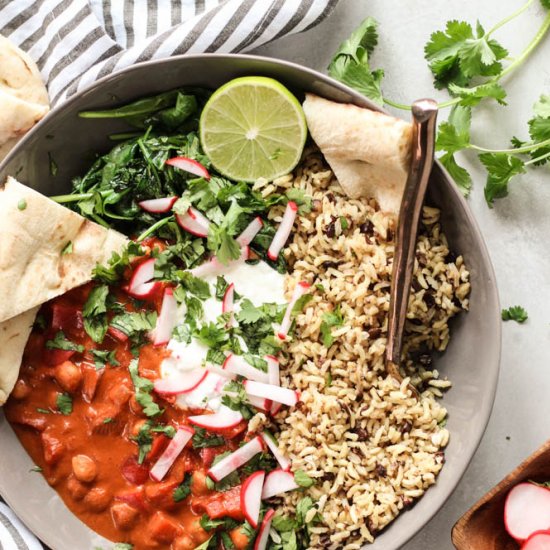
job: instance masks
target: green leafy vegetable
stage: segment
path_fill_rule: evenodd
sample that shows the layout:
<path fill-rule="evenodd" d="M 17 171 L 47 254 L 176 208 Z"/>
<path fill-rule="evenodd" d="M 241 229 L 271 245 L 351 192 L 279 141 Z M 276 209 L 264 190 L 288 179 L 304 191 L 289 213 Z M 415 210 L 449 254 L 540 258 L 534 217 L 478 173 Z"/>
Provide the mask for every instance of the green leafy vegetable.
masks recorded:
<path fill-rule="evenodd" d="M 115 316 L 111 321 L 111 326 L 127 335 L 127 336 L 132 337 L 144 332 L 149 331 L 155 328 L 157 319 L 157 315 L 156 312 L 148 312 L 142 311 L 140 312 L 126 312 Z"/>
<path fill-rule="evenodd" d="M 198 449 L 210 447 L 214 447 L 224 445 L 225 441 L 223 437 L 218 435 L 212 434 L 207 433 L 206 429 L 199 427 L 195 427 L 195 432 L 192 438 L 192 445 L 194 449 Z"/>
<path fill-rule="evenodd" d="M 73 407 L 72 397 L 67 393 L 58 394 L 56 400 L 57 409 L 64 415 L 69 415 L 72 413 Z"/>
<path fill-rule="evenodd" d="M 223 528 L 224 531 L 229 531 L 237 527 L 239 523 L 233 519 L 229 517 L 225 517 L 218 519 L 212 519 L 205 513 L 200 520 L 200 524 L 202 528 L 206 531 L 210 531 L 216 529 Z"/>
<path fill-rule="evenodd" d="M 61 255 L 67 255 L 72 253 L 73 251 L 73 245 L 72 241 L 69 241 L 64 247 L 61 252 Z"/>
<path fill-rule="evenodd" d="M 491 208 L 495 199 L 502 198 L 508 195 L 508 184 L 513 177 L 519 174 L 525 173 L 525 164 L 520 158 L 504 153 L 484 153 L 479 155 L 480 160 L 487 170 L 488 174 L 487 181 L 484 192 L 487 203 Z"/>
<path fill-rule="evenodd" d="M 339 307 L 337 307 L 333 312 L 327 312 L 323 313 L 322 318 L 320 329 L 323 344 L 327 349 L 332 345 L 334 341 L 334 337 L 332 335 L 332 327 L 340 327 L 344 325 L 344 320 Z"/>
<path fill-rule="evenodd" d="M 63 331 L 58 331 L 55 336 L 53 340 L 48 340 L 46 343 L 46 348 L 52 350 L 57 349 L 67 351 L 75 351 L 81 353 L 84 351 L 84 346 L 76 344 L 71 341 L 67 339 Z"/>
<path fill-rule="evenodd" d="M 91 352 L 94 360 L 94 364 L 97 370 L 104 368 L 108 363 L 112 366 L 118 366 L 120 364 L 116 358 L 116 350 L 108 351 L 110 350 L 102 350 L 92 349 Z"/>
<path fill-rule="evenodd" d="M 153 383 L 148 379 L 140 377 L 138 373 L 138 361 L 135 359 L 130 362 L 129 369 L 132 381 L 134 385 L 136 401 L 140 404 L 143 409 L 144 414 L 149 417 L 154 417 L 159 415 L 163 412 L 158 405 L 153 399 L 150 392 L 153 390 Z"/>
<path fill-rule="evenodd" d="M 109 294 L 109 287 L 106 285 L 100 285 L 93 288 L 83 308 L 84 327 L 89 336 L 97 343 L 101 343 L 105 337 L 108 327 L 108 323 L 106 315 L 107 309 L 107 298 Z"/>
<path fill-rule="evenodd" d="M 191 494 L 191 487 L 192 477 L 190 473 L 186 472 L 183 480 L 181 484 L 176 487 L 173 492 L 173 500 L 176 502 L 181 502 Z"/>
<path fill-rule="evenodd" d="M 525 322 L 528 318 L 528 313 L 523 307 L 519 306 L 513 306 L 502 310 L 501 316 L 503 321 L 507 321 L 511 320 L 515 321 L 520 324 Z"/>
<path fill-rule="evenodd" d="M 302 487 L 307 488 L 308 488 L 315 484 L 315 480 L 302 470 L 297 470 L 294 474 L 294 479 L 297 484 Z"/>

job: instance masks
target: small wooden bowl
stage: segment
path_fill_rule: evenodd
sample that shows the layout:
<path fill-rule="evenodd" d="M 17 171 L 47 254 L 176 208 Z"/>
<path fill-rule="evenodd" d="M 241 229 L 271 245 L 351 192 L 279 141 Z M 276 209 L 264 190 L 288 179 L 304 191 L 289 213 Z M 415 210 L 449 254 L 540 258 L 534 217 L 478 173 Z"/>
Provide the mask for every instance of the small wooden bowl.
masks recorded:
<path fill-rule="evenodd" d="M 518 483 L 530 480 L 541 482 L 550 481 L 550 441 L 548 441 L 534 453 L 525 460 L 514 470 L 484 496 L 460 518 L 453 528 L 452 535 L 452 541 L 457 550 L 518 550 L 519 546 L 506 532 L 504 524 L 504 505 L 507 494 Z"/>

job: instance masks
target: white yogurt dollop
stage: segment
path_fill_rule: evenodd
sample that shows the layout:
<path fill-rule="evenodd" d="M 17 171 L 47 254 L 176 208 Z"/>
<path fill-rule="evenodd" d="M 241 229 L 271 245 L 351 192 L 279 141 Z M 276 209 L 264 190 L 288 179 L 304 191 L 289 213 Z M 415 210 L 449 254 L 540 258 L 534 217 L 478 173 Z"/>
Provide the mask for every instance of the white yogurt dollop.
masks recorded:
<path fill-rule="evenodd" d="M 228 284 L 234 283 L 235 287 L 235 292 L 243 298 L 249 299 L 254 305 L 258 307 L 266 303 L 273 303 L 282 304 L 286 303 L 284 292 L 284 276 L 273 269 L 266 262 L 261 261 L 254 265 L 243 262 L 237 262 L 227 267 L 215 274 L 202 277 L 210 285 L 211 297 L 202 302 L 204 313 L 203 324 L 215 322 L 218 316 L 222 314 L 222 302 L 215 297 L 215 288 L 218 274 L 223 276 Z M 190 343 L 181 342 L 171 339 L 167 347 L 171 352 L 171 356 L 165 359 L 161 366 L 161 377 L 167 378 L 192 369 L 205 366 L 208 347 L 193 338 Z M 221 404 L 219 389 L 227 379 L 212 371 L 196 390 L 178 396 L 176 403 L 183 408 L 207 408 L 216 411 Z M 181 306 L 178 317 L 181 325 L 185 316 L 185 306 Z M 238 301 L 233 308 L 236 313 L 241 309 Z M 244 341 L 240 339 L 241 346 L 245 349 Z"/>

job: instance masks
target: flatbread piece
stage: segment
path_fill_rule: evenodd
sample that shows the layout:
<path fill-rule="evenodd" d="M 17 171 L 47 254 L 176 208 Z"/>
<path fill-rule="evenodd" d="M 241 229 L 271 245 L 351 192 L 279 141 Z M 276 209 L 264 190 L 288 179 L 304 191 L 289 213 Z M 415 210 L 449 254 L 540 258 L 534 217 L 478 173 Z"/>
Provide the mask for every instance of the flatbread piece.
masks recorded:
<path fill-rule="evenodd" d="M 346 194 L 352 198 L 371 197 L 377 200 L 382 210 L 398 214 L 410 163 L 412 136 L 412 127 L 410 123 L 392 117 L 350 104 L 343 104 L 327 100 L 311 94 L 307 94 L 303 106 L 310 134 L 322 152 Z"/>
<path fill-rule="evenodd" d="M 4 186 L 0 188 L 0 292 L 0 322 L 7 320 L 89 281 L 93 269 L 97 263 L 105 263 L 110 259 L 112 252 L 121 250 L 128 241 L 126 237 L 115 231 L 107 229 L 86 219 L 9 177 Z"/>

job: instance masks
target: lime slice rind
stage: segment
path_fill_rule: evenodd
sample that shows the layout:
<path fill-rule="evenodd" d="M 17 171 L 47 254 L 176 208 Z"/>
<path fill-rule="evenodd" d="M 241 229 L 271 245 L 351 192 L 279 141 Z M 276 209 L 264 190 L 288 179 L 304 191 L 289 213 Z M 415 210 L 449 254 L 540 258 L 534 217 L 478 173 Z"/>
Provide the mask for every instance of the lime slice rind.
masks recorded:
<path fill-rule="evenodd" d="M 266 77 L 242 77 L 230 81 L 215 92 L 204 107 L 200 121 L 200 138 L 203 149 L 213 165 L 221 174 L 233 180 L 253 182 L 260 178 L 271 180 L 291 172 L 299 162 L 307 136 L 307 127 L 304 115 L 300 104 L 287 88 L 277 81 Z"/>

